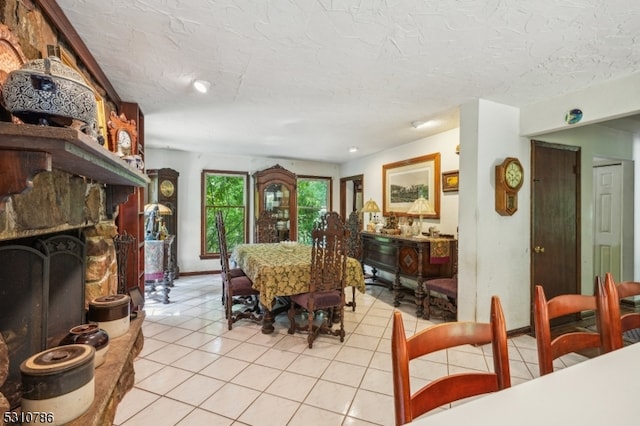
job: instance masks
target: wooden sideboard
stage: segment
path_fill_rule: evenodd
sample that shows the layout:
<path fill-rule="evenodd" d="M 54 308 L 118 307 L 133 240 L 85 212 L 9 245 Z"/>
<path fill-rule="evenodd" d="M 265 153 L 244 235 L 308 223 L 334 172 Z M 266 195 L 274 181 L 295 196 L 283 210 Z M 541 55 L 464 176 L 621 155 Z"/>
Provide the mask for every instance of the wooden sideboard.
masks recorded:
<path fill-rule="evenodd" d="M 373 233 L 362 231 L 361 235 L 362 241 L 362 264 L 371 266 L 374 274 L 373 279 L 379 279 L 376 275 L 377 269 L 394 274 L 394 279 L 388 287 L 394 291 L 394 306 L 398 306 L 401 302 L 405 301 L 405 295 L 412 292 L 415 297 L 416 315 L 421 318 L 424 313 L 423 302 L 425 294 L 422 284 L 425 279 L 440 277 L 452 277 L 457 271 L 457 240 L 445 238 L 419 238 Z M 402 278 L 415 280 L 417 284 L 415 290 L 405 284 Z"/>

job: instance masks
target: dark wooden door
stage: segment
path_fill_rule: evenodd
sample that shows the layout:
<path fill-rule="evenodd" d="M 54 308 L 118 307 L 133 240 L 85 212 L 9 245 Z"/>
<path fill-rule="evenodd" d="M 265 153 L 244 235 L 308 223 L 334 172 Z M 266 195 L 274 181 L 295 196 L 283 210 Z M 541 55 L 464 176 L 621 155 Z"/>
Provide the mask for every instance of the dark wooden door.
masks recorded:
<path fill-rule="evenodd" d="M 531 264 L 531 292 L 533 301 L 533 289 L 535 285 L 543 285 L 547 299 L 563 294 L 580 294 L 580 271 L 579 267 L 580 251 L 580 236 L 579 232 L 580 218 L 579 204 L 580 200 L 580 147 L 552 144 L 532 141 L 532 201 Z M 565 318 L 555 323 L 569 322 L 575 318 Z"/>

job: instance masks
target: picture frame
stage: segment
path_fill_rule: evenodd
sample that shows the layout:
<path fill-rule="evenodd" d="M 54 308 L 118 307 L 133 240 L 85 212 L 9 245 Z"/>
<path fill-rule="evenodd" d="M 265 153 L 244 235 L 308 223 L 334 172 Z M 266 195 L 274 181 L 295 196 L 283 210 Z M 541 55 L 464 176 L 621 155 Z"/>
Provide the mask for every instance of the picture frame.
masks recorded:
<path fill-rule="evenodd" d="M 383 165 L 383 215 L 387 216 L 392 212 L 397 216 L 407 216 L 408 211 L 415 200 L 421 196 L 425 197 L 436 213 L 423 215 L 423 218 L 440 219 L 440 152 L 426 155 Z"/>
<path fill-rule="evenodd" d="M 455 170 L 442 173 L 442 192 L 457 192 L 459 188 L 459 170 Z"/>

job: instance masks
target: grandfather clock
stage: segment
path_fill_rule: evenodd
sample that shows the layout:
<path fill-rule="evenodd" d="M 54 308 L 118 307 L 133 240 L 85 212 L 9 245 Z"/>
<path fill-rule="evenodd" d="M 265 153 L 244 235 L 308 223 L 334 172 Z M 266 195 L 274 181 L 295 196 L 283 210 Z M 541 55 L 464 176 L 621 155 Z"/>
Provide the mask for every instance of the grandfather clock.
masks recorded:
<path fill-rule="evenodd" d="M 165 205 L 171 210 L 172 214 L 163 217 L 168 233 L 175 236 L 171 246 L 171 259 L 174 271 L 174 278 L 178 278 L 179 274 L 179 270 L 177 253 L 178 245 L 178 182 L 179 172 L 169 168 L 164 168 L 160 169 L 151 169 L 146 171 L 150 179 L 149 190 L 149 203 L 157 203 Z"/>

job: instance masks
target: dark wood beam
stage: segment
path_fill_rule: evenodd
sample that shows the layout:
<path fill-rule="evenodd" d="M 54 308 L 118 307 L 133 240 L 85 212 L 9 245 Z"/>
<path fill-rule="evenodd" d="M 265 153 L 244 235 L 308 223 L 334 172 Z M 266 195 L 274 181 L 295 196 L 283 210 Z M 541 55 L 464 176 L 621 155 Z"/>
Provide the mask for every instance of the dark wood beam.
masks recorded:
<path fill-rule="evenodd" d="M 55 0 L 35 0 L 50 21 L 60 32 L 66 39 L 72 49 L 81 61 L 82 61 L 94 80 L 105 90 L 107 97 L 118 106 L 122 101 L 120 97 L 112 85 L 81 38 Z"/>

